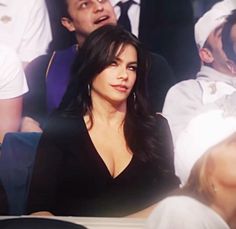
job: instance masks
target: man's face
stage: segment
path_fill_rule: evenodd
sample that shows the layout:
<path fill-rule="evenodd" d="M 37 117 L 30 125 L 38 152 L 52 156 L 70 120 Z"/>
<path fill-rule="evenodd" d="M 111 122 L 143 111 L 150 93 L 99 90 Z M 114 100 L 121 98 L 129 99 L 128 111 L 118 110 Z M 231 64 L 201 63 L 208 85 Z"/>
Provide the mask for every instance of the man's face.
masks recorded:
<path fill-rule="evenodd" d="M 107 24 L 116 24 L 117 22 L 115 14 L 112 6 L 109 0 L 67 0 L 68 12 L 71 18 L 64 18 L 66 23 L 63 23 L 63 17 L 62 22 L 65 27 L 70 31 L 75 31 L 76 35 L 77 41 L 82 44 L 88 35 L 92 32 L 98 28 Z"/>
<path fill-rule="evenodd" d="M 207 40 L 208 45 L 212 55 L 213 56 L 212 67 L 218 71 L 222 72 L 227 74 L 228 68 L 227 70 L 226 62 L 227 58 L 226 55 L 223 50 L 222 45 L 222 33 L 223 25 L 217 28 L 212 32 L 210 34 Z"/>
<path fill-rule="evenodd" d="M 232 27 L 230 34 L 231 39 L 233 44 L 233 50 L 236 56 L 236 25 L 235 23 Z"/>

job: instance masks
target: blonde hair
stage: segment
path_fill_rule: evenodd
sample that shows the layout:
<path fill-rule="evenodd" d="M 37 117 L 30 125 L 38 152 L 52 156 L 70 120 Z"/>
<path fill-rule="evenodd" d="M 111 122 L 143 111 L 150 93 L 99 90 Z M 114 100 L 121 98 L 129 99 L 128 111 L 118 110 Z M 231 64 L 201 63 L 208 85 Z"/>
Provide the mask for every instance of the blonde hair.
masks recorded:
<path fill-rule="evenodd" d="M 214 187 L 212 183 L 212 173 L 214 169 L 217 165 L 215 163 L 214 157 L 214 153 L 218 152 L 223 153 L 234 143 L 236 147 L 236 133 L 234 133 L 219 143 L 215 145 L 208 149 L 194 165 L 192 169 L 186 185 L 182 188 L 183 192 L 191 196 L 208 205 L 209 205 L 214 201 L 215 191 Z"/>

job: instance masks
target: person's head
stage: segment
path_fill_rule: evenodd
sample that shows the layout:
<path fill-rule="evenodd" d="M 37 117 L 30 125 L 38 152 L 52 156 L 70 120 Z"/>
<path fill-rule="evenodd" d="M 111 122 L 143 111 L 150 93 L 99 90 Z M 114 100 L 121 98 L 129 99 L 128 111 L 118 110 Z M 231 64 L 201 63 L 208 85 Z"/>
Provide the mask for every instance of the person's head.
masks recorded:
<path fill-rule="evenodd" d="M 132 110 L 138 108 L 143 99 L 146 95 L 146 77 L 148 64 L 147 59 L 147 54 L 136 37 L 118 26 L 107 25 L 98 29 L 89 35 L 80 50 L 80 52 L 75 62 L 74 69 L 74 77 L 72 81 L 76 79 L 78 83 L 78 94 L 77 98 L 82 110 L 83 115 L 92 109 L 92 100 L 95 96 L 99 96 L 102 99 L 106 100 L 114 105 L 118 105 L 127 100 L 128 104 Z"/>
<path fill-rule="evenodd" d="M 194 197 L 198 199 L 209 206 L 217 212 L 229 223 L 233 220 L 235 220 L 236 198 L 235 196 L 236 188 L 236 172 L 235 168 L 236 160 L 236 131 L 234 133 L 222 141 L 208 149 L 202 156 L 195 164 L 192 169 L 187 183 L 183 188 Z"/>
<path fill-rule="evenodd" d="M 186 127 L 179 135 L 176 141 L 175 146 L 175 163 L 176 173 L 180 178 L 183 185 L 187 182 L 190 172 L 195 163 L 211 146 L 215 145 L 219 142 L 226 138 L 236 131 L 236 119 L 234 107 L 233 102 L 228 106 L 208 110 L 196 115 L 191 119 Z"/>
<path fill-rule="evenodd" d="M 204 65 L 209 66 L 220 72 L 231 75 L 234 75 L 229 69 L 226 62 L 227 58 L 223 50 L 222 45 L 222 30 L 225 22 L 225 18 L 229 15 L 232 9 L 236 8 L 236 6 L 231 2 L 226 0 L 220 2 L 216 4 L 207 12 L 199 19 L 195 25 L 195 40 L 199 50 L 199 55 L 201 60 Z"/>
<path fill-rule="evenodd" d="M 58 2 L 61 13 L 61 23 L 67 30 L 71 32 L 75 32 L 76 38 L 79 44 L 81 45 L 89 34 L 98 28 L 104 25 L 109 24 L 116 24 L 117 20 L 112 6 L 109 0 L 59 0 Z"/>
<path fill-rule="evenodd" d="M 234 10 L 226 19 L 226 24 L 225 22 L 224 27 L 222 33 L 222 37 L 223 49 L 226 54 L 228 67 L 233 73 L 236 73 L 236 10 Z"/>

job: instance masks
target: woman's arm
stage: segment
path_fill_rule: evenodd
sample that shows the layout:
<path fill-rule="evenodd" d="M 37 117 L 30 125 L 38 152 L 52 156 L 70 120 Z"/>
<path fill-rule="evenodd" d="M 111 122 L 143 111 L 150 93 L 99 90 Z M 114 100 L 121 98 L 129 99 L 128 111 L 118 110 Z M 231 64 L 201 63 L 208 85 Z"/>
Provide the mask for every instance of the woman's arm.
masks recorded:
<path fill-rule="evenodd" d="M 62 174 L 63 170 L 63 154 L 64 152 L 57 143 L 62 141 L 64 139 L 60 139 L 61 133 L 57 134 L 58 128 L 55 127 L 57 120 L 53 119 L 49 121 L 49 122 L 46 128 L 41 137 L 37 151 L 32 176 L 29 192 L 27 208 L 27 213 L 31 214 L 35 212 L 47 211 L 53 213 L 54 208 L 56 203 L 56 195 L 58 191 L 58 184 Z M 56 126 L 60 125 L 58 122 Z"/>

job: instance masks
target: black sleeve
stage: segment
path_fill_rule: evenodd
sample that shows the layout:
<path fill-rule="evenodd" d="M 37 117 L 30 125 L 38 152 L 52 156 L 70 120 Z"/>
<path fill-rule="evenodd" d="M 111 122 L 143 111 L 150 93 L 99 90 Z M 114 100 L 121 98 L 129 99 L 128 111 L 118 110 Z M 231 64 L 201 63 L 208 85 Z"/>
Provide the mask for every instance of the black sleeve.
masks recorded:
<path fill-rule="evenodd" d="M 49 55 L 45 55 L 39 57 L 35 59 L 30 63 L 28 65 L 25 71 L 27 81 L 29 89 L 29 92 L 24 95 L 23 116 L 27 116 L 32 118 L 37 121 L 42 125 L 47 115 L 46 93 L 46 76 L 47 68 L 49 63 L 50 57 Z"/>
<path fill-rule="evenodd" d="M 58 190 L 58 185 L 63 171 L 63 148 L 57 144 L 60 142 L 63 137 L 63 133 L 59 123 L 62 121 L 57 118 L 52 117 L 48 122 L 43 133 L 39 143 L 35 160 L 29 191 L 27 207 L 27 212 L 28 214 L 39 211 L 49 211 L 54 213 L 54 209 L 56 198 L 56 194 Z"/>
<path fill-rule="evenodd" d="M 164 102 L 165 97 L 169 88 L 175 84 L 176 83 L 176 79 L 173 74 L 172 70 L 165 59 L 159 55 L 151 53 L 150 58 L 151 64 L 149 72 L 147 81 L 148 87 L 148 94 L 153 111 L 157 112 L 161 112 Z"/>

